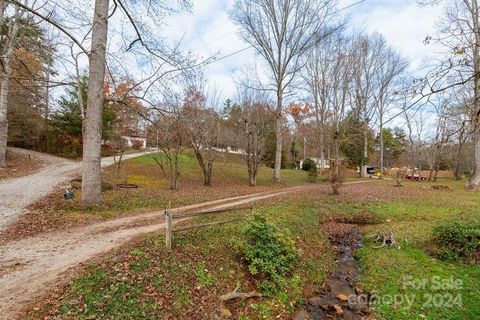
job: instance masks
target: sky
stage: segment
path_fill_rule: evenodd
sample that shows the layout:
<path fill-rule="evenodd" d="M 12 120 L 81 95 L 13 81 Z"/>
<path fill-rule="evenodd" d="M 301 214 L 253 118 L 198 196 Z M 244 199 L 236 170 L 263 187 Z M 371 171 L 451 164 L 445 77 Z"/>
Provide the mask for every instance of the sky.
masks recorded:
<path fill-rule="evenodd" d="M 435 30 L 435 24 L 441 12 L 441 6 L 419 6 L 416 0 L 365 0 L 357 5 L 358 0 L 339 0 L 338 8 L 342 16 L 349 22 L 350 28 L 371 33 L 378 32 L 384 35 L 389 43 L 406 57 L 410 62 L 410 72 L 417 72 L 424 61 L 431 59 L 435 54 L 430 47 L 424 45 L 423 41 L 427 35 L 432 35 Z M 173 15 L 167 20 L 168 25 L 165 30 L 165 36 L 173 42 L 183 38 L 181 48 L 185 51 L 189 50 L 205 58 L 213 56 L 222 57 L 249 46 L 239 36 L 238 28 L 229 20 L 228 12 L 232 7 L 235 0 L 193 0 L 193 7 L 191 11 Z M 253 49 L 251 48 L 228 58 L 217 60 L 206 67 L 205 72 L 209 85 L 215 87 L 220 90 L 223 97 L 233 97 L 235 93 L 235 80 L 246 66 L 255 64 L 257 57 Z"/>

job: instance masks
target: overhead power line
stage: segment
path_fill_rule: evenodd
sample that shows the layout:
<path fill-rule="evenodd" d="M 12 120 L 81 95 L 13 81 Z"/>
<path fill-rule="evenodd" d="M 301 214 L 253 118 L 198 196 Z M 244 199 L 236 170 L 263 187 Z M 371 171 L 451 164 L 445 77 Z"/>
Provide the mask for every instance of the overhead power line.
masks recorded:
<path fill-rule="evenodd" d="M 215 59 L 213 61 L 206 63 L 206 65 L 210 65 L 216 62 L 221 61 L 243 52 L 254 47 L 251 45 L 248 46 L 243 48 Z M 366 0 L 360 0 L 356 2 L 344 7 L 339 9 L 332 13 L 332 14 L 336 14 L 342 11 L 349 9 L 362 3 L 368 1 Z M 214 40 L 210 42 L 210 43 L 214 42 L 219 39 Z M 223 35 L 222 38 L 226 36 L 227 35 Z"/>

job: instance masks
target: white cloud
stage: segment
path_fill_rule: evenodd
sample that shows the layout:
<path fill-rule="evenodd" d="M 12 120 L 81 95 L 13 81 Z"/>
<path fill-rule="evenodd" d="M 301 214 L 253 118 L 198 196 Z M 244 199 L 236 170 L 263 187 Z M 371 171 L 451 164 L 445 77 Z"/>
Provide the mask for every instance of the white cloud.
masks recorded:
<path fill-rule="evenodd" d="M 411 62 L 411 70 L 416 71 L 422 62 L 432 56 L 431 48 L 427 47 L 423 44 L 424 38 L 434 32 L 435 22 L 440 12 L 440 8 L 432 6 L 421 7 L 413 0 L 367 0 L 362 3 L 341 11 L 340 14 L 348 18 L 352 28 L 369 32 L 378 32 L 383 34 L 389 43 L 405 55 Z M 217 54 L 222 57 L 248 46 L 238 37 L 238 28 L 229 20 L 228 13 L 233 4 L 234 0 L 196 0 L 191 13 L 184 13 L 170 17 L 166 33 L 170 39 L 178 39 L 184 35 L 183 49 L 190 49 L 203 57 L 207 57 Z M 253 48 L 233 56 L 213 63 L 206 68 L 206 73 L 211 82 L 221 87 L 224 97 L 232 97 L 234 93 L 234 85 L 231 74 L 254 62 L 255 56 Z M 344 8 L 357 2 L 359 0 L 340 0 L 338 8 Z"/>

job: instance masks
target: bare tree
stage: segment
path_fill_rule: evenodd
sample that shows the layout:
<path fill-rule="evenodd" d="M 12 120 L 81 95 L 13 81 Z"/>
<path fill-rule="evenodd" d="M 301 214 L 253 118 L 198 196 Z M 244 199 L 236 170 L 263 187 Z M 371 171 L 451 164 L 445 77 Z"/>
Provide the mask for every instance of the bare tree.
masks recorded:
<path fill-rule="evenodd" d="M 276 106 L 274 110 L 276 125 L 276 145 L 273 181 L 281 181 L 281 173 L 283 102 L 289 87 L 297 74 L 302 68 L 304 64 L 301 58 L 332 31 L 327 25 L 327 18 L 331 12 L 333 1 L 291 0 L 236 0 L 231 16 L 232 20 L 241 27 L 243 39 L 250 44 L 265 61 L 270 72 L 271 81 L 263 87 L 276 94 Z"/>
<path fill-rule="evenodd" d="M 438 37 L 428 37 L 425 41 L 439 44 L 448 50 L 445 61 L 438 66 L 433 71 L 434 78 L 431 82 L 430 87 L 432 92 L 439 92 L 454 89 L 459 86 L 464 87 L 468 87 L 472 94 L 472 100 L 471 107 L 468 113 L 473 129 L 475 167 L 475 171 L 468 183 L 467 188 L 472 189 L 477 189 L 480 185 L 480 13 L 480 2 L 477 0 L 426 0 L 418 2 L 424 4 L 429 4 L 446 3 L 444 14 L 440 26 Z"/>
<path fill-rule="evenodd" d="M 356 52 L 353 79 L 354 77 L 354 90 L 353 95 L 355 103 L 355 114 L 358 119 L 363 121 L 364 125 L 363 136 L 363 159 L 360 172 L 362 177 L 367 176 L 367 168 L 369 145 L 368 146 L 369 125 L 373 117 L 375 109 L 375 98 L 380 86 L 378 79 L 378 75 L 377 70 L 382 67 L 384 52 L 387 48 L 386 40 L 379 34 L 373 34 L 372 36 L 364 35 L 359 35 L 355 40 L 354 44 L 356 48 Z"/>
<path fill-rule="evenodd" d="M 467 140 L 469 136 L 468 132 L 469 130 L 468 120 L 466 118 L 466 112 L 462 110 L 462 111 L 453 114 L 453 120 L 455 128 L 457 128 L 457 133 L 456 137 L 457 141 L 456 144 L 457 144 L 455 152 L 454 165 L 454 176 L 456 180 L 462 180 L 463 175 L 464 171 L 463 164 L 464 163 L 463 158 L 464 151 Z M 460 109 L 464 109 L 461 106 Z"/>
<path fill-rule="evenodd" d="M 327 91 L 328 103 L 328 111 L 332 128 L 333 154 L 333 160 L 330 165 L 330 181 L 332 188 L 334 194 L 338 194 L 342 179 L 340 155 L 340 144 L 345 135 L 346 118 L 351 110 L 351 105 L 349 101 L 352 94 L 351 89 L 352 85 L 351 80 L 353 73 L 353 66 L 355 57 L 351 39 L 342 34 L 338 34 L 328 47 L 324 48 L 325 52 L 330 58 L 326 61 L 328 64 L 328 68 L 325 74 L 325 78 L 321 79 L 321 89 Z"/>
<path fill-rule="evenodd" d="M 378 116 L 380 148 L 379 153 L 379 164 L 381 177 L 384 173 L 384 138 L 383 133 L 385 116 L 391 107 L 393 102 L 397 98 L 395 85 L 398 85 L 398 81 L 396 81 L 401 74 L 405 71 L 408 65 L 407 61 L 399 54 L 391 48 L 387 48 L 382 56 L 383 63 L 381 65 L 377 70 L 378 75 L 379 87 L 377 96 L 375 98 L 376 111 Z"/>
<path fill-rule="evenodd" d="M 402 112 L 401 114 L 405 121 L 407 128 L 407 135 L 408 141 L 407 154 L 410 161 L 410 165 L 412 166 L 412 175 L 415 175 L 415 169 L 417 168 L 419 177 L 421 176 L 423 147 L 422 138 L 424 131 L 424 114 L 422 105 L 415 109 L 411 109 L 408 103 L 410 93 L 406 89 L 402 94 L 401 108 Z"/>
<path fill-rule="evenodd" d="M 134 67 L 138 69 L 140 77 L 124 96 L 130 96 L 145 103 L 151 110 L 156 110 L 159 105 L 156 92 L 160 91 L 163 85 L 160 81 L 180 70 L 195 67 L 191 58 L 182 56 L 177 47 L 170 49 L 158 35 L 157 28 L 165 21 L 158 18 L 175 10 L 177 2 L 181 8 L 189 7 L 189 0 L 168 1 L 160 0 L 114 0 L 111 9 L 109 0 L 96 0 L 92 18 L 86 15 L 90 10 L 85 2 L 70 2 L 70 6 L 63 6 L 53 0 L 39 0 L 25 4 L 17 0 L 4 0 L 31 14 L 39 20 L 52 26 L 69 43 L 73 43 L 76 50 L 71 50 L 75 61 L 73 69 L 78 70 L 78 56 L 85 55 L 89 61 L 89 84 L 84 125 L 84 146 L 82 180 L 82 202 L 87 206 L 101 203 L 100 151 L 102 114 L 104 99 L 103 89 L 105 69 L 128 73 L 128 69 Z M 109 20 L 113 17 L 117 18 L 120 23 L 120 28 L 111 32 L 118 36 L 114 46 L 110 46 L 107 53 Z M 91 38 L 91 47 L 84 43 Z"/>
<path fill-rule="evenodd" d="M 435 113 L 436 117 L 435 128 L 435 135 L 431 143 L 429 155 L 430 155 L 430 167 L 428 181 L 436 181 L 442 158 L 442 153 L 445 143 L 447 143 L 449 138 L 448 133 L 447 124 L 447 116 L 446 109 L 445 100 L 441 100 L 438 104 L 434 104 Z"/>
<path fill-rule="evenodd" d="M 210 102 L 208 100 L 208 94 L 204 87 L 203 77 L 193 83 L 189 84 L 186 89 L 182 113 L 186 134 L 192 146 L 198 163 L 203 173 L 205 186 L 211 186 L 212 182 L 213 165 L 218 153 L 216 149 L 220 133 L 220 129 L 219 116 L 213 107 L 207 107 L 208 102 L 214 105 L 218 105 L 218 95 L 213 91 Z"/>
<path fill-rule="evenodd" d="M 152 123 L 152 127 L 156 130 L 158 145 L 160 150 L 160 154 L 152 154 L 152 158 L 160 168 L 163 174 L 169 181 L 169 188 L 175 191 L 178 187 L 178 182 L 180 174 L 180 161 L 186 145 L 186 139 L 183 126 L 184 124 L 181 113 L 182 101 L 178 95 L 169 93 L 166 98 L 163 109 L 168 110 L 168 113 L 160 114 Z"/>
<path fill-rule="evenodd" d="M 0 61 L 1 65 L 0 72 L 0 168 L 4 167 L 6 155 L 8 134 L 8 118 L 7 120 L 8 108 L 9 84 L 12 71 L 12 60 L 16 46 L 20 20 L 24 13 L 18 6 L 11 5 L 5 0 L 0 0 L 0 26 L 6 29 L 6 31 L 2 32 L 0 40 Z M 13 14 L 9 17 L 8 12 L 13 9 Z"/>
<path fill-rule="evenodd" d="M 309 93 L 313 100 L 313 111 L 315 122 L 315 126 L 318 133 L 318 139 L 315 139 L 318 143 L 320 155 L 320 172 L 323 172 L 325 168 L 325 157 L 326 141 L 325 137 L 327 128 L 327 108 L 329 88 L 325 84 L 327 81 L 330 56 L 330 53 L 317 44 L 308 56 L 305 67 L 302 71 L 302 77 L 308 88 Z M 322 47 L 330 45 L 330 42 L 335 40 L 330 38 L 326 40 L 328 43 Z"/>
<path fill-rule="evenodd" d="M 268 100 L 265 94 L 253 89 L 248 86 L 240 86 L 237 90 L 237 98 L 239 102 L 241 110 L 240 118 L 238 120 L 241 126 L 243 121 L 243 143 L 249 178 L 249 182 L 250 186 L 256 186 L 258 171 L 262 163 L 262 159 L 265 151 L 265 142 L 268 134 L 273 128 L 273 123 L 269 111 Z"/>

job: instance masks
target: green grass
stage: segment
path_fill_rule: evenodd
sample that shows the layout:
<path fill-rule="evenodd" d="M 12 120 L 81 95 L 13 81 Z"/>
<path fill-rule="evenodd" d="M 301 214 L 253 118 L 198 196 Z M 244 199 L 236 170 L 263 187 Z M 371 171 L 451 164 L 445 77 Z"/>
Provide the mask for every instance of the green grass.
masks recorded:
<path fill-rule="evenodd" d="M 223 180 L 232 180 L 244 184 L 248 184 L 248 176 L 245 161 L 241 155 L 228 153 L 219 153 L 214 163 L 213 179 L 213 183 Z M 187 150 L 181 157 L 180 165 L 181 177 L 189 179 L 202 180 L 202 173 L 194 154 Z M 162 157 L 158 154 L 154 155 L 147 155 L 132 159 L 126 161 L 129 169 L 138 169 L 153 168 L 159 171 L 159 179 L 166 180 L 162 175 L 158 166 L 151 156 Z M 306 182 L 307 173 L 305 171 L 288 169 L 282 169 L 282 180 L 281 185 L 288 186 Z M 257 179 L 258 185 L 272 185 L 273 169 L 265 166 L 261 166 Z M 141 175 L 143 179 L 149 180 L 151 176 Z M 127 179 L 132 179 L 133 175 L 127 174 Z M 131 170 L 133 173 L 137 170 Z"/>
<path fill-rule="evenodd" d="M 403 188 L 395 188 L 392 181 L 377 181 L 343 188 L 339 197 L 331 196 L 321 189 L 272 199 L 255 209 L 267 215 L 270 221 L 288 230 L 301 252 L 301 259 L 294 272 L 289 276 L 286 290 L 271 298 L 238 302 L 231 306 L 235 319 L 287 319 L 321 286 L 327 274 L 335 268 L 335 257 L 328 241 L 321 230 L 321 223 L 333 218 L 349 217 L 363 213 L 370 213 L 377 224 L 362 226 L 362 232 L 365 236 L 365 245 L 356 253 L 361 271 L 359 285 L 367 292 L 375 294 L 379 299 L 372 311 L 375 319 L 398 320 L 425 319 L 433 320 L 456 319 L 476 319 L 480 313 L 480 266 L 457 263 L 447 263 L 434 258 L 429 252 L 433 228 L 440 223 L 449 220 L 480 219 L 479 193 L 464 191 L 464 182 L 441 180 L 440 184 L 448 184 L 454 191 L 432 190 L 429 183 L 406 182 Z M 230 239 L 238 235 L 243 222 L 174 234 L 174 249 L 170 254 L 165 248 L 163 235 L 150 234 L 90 267 L 64 290 L 60 298 L 52 305 L 43 305 L 38 312 L 31 312 L 30 319 L 42 318 L 46 314 L 58 315 L 65 319 L 133 319 L 142 318 L 207 319 L 218 310 L 218 297 L 233 290 L 239 281 L 241 291 L 256 290 L 255 282 L 231 247 Z M 401 245 L 400 249 L 392 248 L 374 248 L 378 245 L 370 236 L 381 230 L 393 231 Z M 239 175 L 244 168 L 239 159 L 232 158 L 224 163 L 225 177 L 231 177 L 235 181 L 244 181 Z M 461 281 L 461 287 L 434 291 L 434 281 Z M 128 166 L 138 166 L 135 173 L 141 175 L 151 160 L 145 157 L 130 162 Z M 285 184 L 295 184 L 305 178 L 304 173 L 293 171 L 292 176 Z M 194 172 L 195 162 L 186 156 L 184 166 L 186 174 Z M 232 217 L 232 213 L 216 217 L 204 217 L 193 222 L 202 222 Z M 408 284 L 412 281 L 425 281 L 425 287 L 415 288 Z M 265 168 L 264 179 L 270 180 L 270 172 Z M 400 299 L 395 303 L 389 301 L 389 297 Z"/>
<path fill-rule="evenodd" d="M 211 319 L 210 315 L 218 313 L 218 297 L 232 291 L 239 281 L 241 292 L 256 290 L 255 281 L 249 275 L 240 258 L 235 254 L 230 241 L 234 236 L 239 236 L 239 231 L 245 221 L 208 228 L 174 234 L 173 243 L 173 250 L 170 254 L 165 248 L 163 235 L 148 235 L 133 245 L 122 249 L 111 257 L 92 265 L 69 285 L 53 308 L 45 306 L 39 311 L 60 316 L 64 319 L 141 319 L 158 318 L 193 319 Z M 287 279 L 287 288 L 274 297 L 238 303 L 230 307 L 238 319 L 284 319 L 294 312 L 323 282 L 328 271 L 334 264 L 334 256 L 324 235 L 319 231 L 320 221 L 317 210 L 311 205 L 318 200 L 314 197 L 304 197 L 303 205 L 299 205 L 298 200 L 287 198 L 270 206 L 260 206 L 255 210 L 265 214 L 269 220 L 287 229 L 301 251 L 302 257 L 295 270 Z M 214 218 L 223 220 L 236 214 L 231 213 Z M 213 217 L 197 218 L 196 222 L 210 221 Z M 32 312 L 30 319 L 40 318 L 39 313 Z M 249 210 L 243 214 L 246 218 L 251 214 Z"/>
<path fill-rule="evenodd" d="M 308 184 L 307 172 L 300 170 L 282 170 L 282 183 L 272 183 L 273 169 L 264 166 L 260 168 L 257 180 L 257 187 L 249 187 L 248 174 L 243 156 L 234 154 L 219 154 L 214 163 L 212 186 L 208 187 L 203 186 L 203 175 L 195 157 L 191 152 L 187 151 L 181 157 L 178 190 L 169 190 L 168 180 L 154 160 L 151 154 L 123 161 L 120 177 L 116 177 L 112 168 L 105 168 L 102 179 L 112 185 L 119 183 L 129 183 L 138 185 L 138 189 L 120 189 L 108 190 L 104 192 L 104 205 L 92 208 L 85 208 L 80 205 L 80 190 L 75 191 L 75 200 L 71 202 L 62 202 L 55 210 L 67 217 L 85 213 L 91 215 L 106 217 L 134 212 L 162 209 L 168 206 L 179 206 L 227 197 L 271 190 L 277 188 Z"/>
<path fill-rule="evenodd" d="M 374 313 L 384 319 L 459 319 L 476 319 L 480 313 L 480 267 L 440 261 L 428 254 L 426 249 L 431 243 L 432 229 L 440 222 L 448 220 L 480 219 L 479 193 L 464 191 L 464 183 L 442 180 L 441 184 L 448 184 L 454 191 L 440 191 L 426 190 L 408 199 L 395 200 L 373 204 L 369 209 L 384 219 L 392 219 L 391 224 L 369 226 L 364 232 L 371 235 L 380 230 L 393 231 L 401 244 L 401 249 L 373 248 L 378 245 L 369 241 L 358 253 L 362 274 L 361 282 L 366 291 L 378 293 L 381 303 L 375 306 Z M 437 280 L 446 281 L 460 281 L 463 285 L 453 289 L 435 290 Z M 409 284 L 411 280 L 424 281 L 425 286 L 414 287 Z M 395 303 L 390 303 L 389 297 L 400 299 Z M 416 184 L 408 183 L 405 187 L 411 187 Z M 406 301 L 407 297 L 414 302 L 410 304 Z"/>

